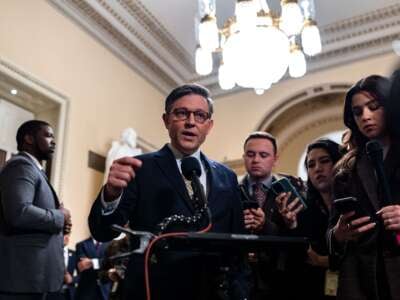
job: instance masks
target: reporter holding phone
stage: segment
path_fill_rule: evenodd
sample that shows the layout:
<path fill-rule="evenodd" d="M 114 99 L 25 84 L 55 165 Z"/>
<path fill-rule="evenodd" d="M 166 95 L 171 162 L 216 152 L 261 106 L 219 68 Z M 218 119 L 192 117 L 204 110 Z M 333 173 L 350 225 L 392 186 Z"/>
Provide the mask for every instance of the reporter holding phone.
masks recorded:
<path fill-rule="evenodd" d="M 330 253 L 340 255 L 339 276 L 337 299 L 383 299 L 387 300 L 400 299 L 400 286 L 398 282 L 400 271 L 400 246 L 395 245 L 392 233 L 400 232 L 400 159 L 398 155 L 400 151 L 399 141 L 388 122 L 386 109 L 389 99 L 390 82 L 387 78 L 376 75 L 372 75 L 357 82 L 346 94 L 344 108 L 344 123 L 351 131 L 351 149 L 338 164 L 334 182 L 334 198 L 352 197 L 357 198 L 362 214 L 352 211 L 341 215 L 334 207 L 328 234 L 328 241 Z M 377 140 L 383 145 L 384 153 L 384 171 L 389 183 L 393 204 L 388 204 L 387 199 L 383 199 L 381 187 L 378 183 L 373 166 L 366 153 L 366 143 L 371 140 Z"/>
<path fill-rule="evenodd" d="M 281 232 L 287 229 L 278 211 L 275 200 L 277 195 L 271 190 L 271 185 L 279 179 L 272 171 L 278 159 L 276 142 L 275 137 L 266 132 L 253 132 L 246 139 L 244 143 L 244 152 L 243 157 L 245 166 L 247 173 L 239 187 L 241 191 L 245 226 L 249 233 L 264 235 L 285 235 Z M 270 300 L 279 299 L 284 299 L 288 291 L 287 286 L 283 276 L 286 265 L 286 256 L 281 254 L 287 249 L 278 250 L 276 249 L 266 249 L 256 253 L 252 253 L 250 257 L 250 263 L 253 275 L 253 287 L 250 299 L 253 300 L 266 299 Z"/>
<path fill-rule="evenodd" d="M 297 278 L 290 281 L 296 280 L 298 286 L 301 287 L 301 299 L 332 299 L 333 297 L 325 295 L 325 282 L 335 275 L 327 272 L 329 266 L 328 251 L 325 238 L 333 199 L 333 172 L 335 164 L 342 156 L 340 145 L 328 139 L 318 139 L 307 146 L 305 162 L 308 178 L 306 199 L 307 209 L 303 211 L 298 209 L 299 205 L 299 201 L 287 205 L 288 195 L 281 195 L 276 198 L 277 204 L 282 215 L 288 227 L 292 228 L 291 235 L 307 236 L 310 240 L 310 246 L 307 252 L 303 257 L 299 254 L 296 258 L 297 270 L 293 276 Z"/>

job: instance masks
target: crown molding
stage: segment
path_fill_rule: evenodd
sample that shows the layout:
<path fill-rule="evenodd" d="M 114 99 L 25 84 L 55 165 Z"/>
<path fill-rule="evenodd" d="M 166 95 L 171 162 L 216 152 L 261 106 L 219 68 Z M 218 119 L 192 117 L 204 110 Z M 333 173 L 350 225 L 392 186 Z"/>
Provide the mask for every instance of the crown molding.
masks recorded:
<path fill-rule="evenodd" d="M 167 93 L 177 85 L 187 82 L 197 82 L 206 86 L 215 97 L 237 92 L 244 89 L 240 88 L 226 91 L 219 89 L 216 70 L 208 76 L 200 77 L 195 73 L 193 54 L 187 52 L 163 25 L 146 7 L 145 2 L 138 0 L 47 0 L 52 4 L 106 46 L 129 66 L 146 79 L 163 93 Z M 320 27 L 323 50 L 321 54 L 314 57 L 308 58 L 308 73 L 313 72 L 382 54 L 392 51 L 391 42 L 395 39 L 400 38 L 400 4 L 396 4 L 378 10 Z M 219 56 L 215 55 L 215 64 L 219 63 Z"/>
<path fill-rule="evenodd" d="M 64 14 L 72 20 L 111 51 L 137 73 L 142 76 L 153 85 L 162 93 L 168 93 L 172 87 L 182 82 L 182 79 L 175 75 L 170 71 L 162 67 L 166 67 L 160 63 L 155 56 L 150 55 L 151 53 L 146 51 L 145 47 L 138 42 L 131 34 L 129 38 L 121 32 L 108 20 L 88 3 L 96 1 L 72 0 L 47 0 Z"/>

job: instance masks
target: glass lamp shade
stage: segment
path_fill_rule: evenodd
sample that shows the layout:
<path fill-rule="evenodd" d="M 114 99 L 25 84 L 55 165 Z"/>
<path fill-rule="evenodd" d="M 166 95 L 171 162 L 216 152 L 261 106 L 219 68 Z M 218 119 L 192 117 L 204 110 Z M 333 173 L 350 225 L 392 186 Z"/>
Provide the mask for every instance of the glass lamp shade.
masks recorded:
<path fill-rule="evenodd" d="M 236 83 L 236 75 L 238 68 L 237 63 L 239 60 L 237 56 L 237 48 L 239 47 L 235 46 L 238 44 L 238 33 L 234 33 L 227 39 L 225 44 L 223 48 L 223 59 L 225 67 L 229 70 L 231 74 L 230 75 L 234 82 Z"/>
<path fill-rule="evenodd" d="M 263 95 L 265 90 L 261 88 L 255 88 L 254 90 L 257 95 Z"/>
<path fill-rule="evenodd" d="M 213 51 L 218 48 L 219 44 L 219 33 L 215 17 L 209 16 L 205 16 L 201 22 L 199 26 L 199 43 L 201 48 L 208 51 Z"/>
<path fill-rule="evenodd" d="M 223 50 L 223 58 L 225 65 L 229 66 L 230 72 L 236 83 L 243 87 L 255 87 L 266 90 L 270 87 L 272 83 L 280 80 L 286 72 L 289 62 L 289 58 L 290 52 L 289 48 L 290 44 L 286 35 L 281 31 L 275 27 L 271 26 L 262 26 L 250 31 L 242 32 L 238 32 L 230 36 L 227 41 Z"/>
<path fill-rule="evenodd" d="M 257 10 L 257 6 L 254 0 L 246 0 L 242 1 L 238 1 L 236 4 L 235 11 L 236 19 L 239 30 L 243 30 L 254 29 L 256 25 Z"/>
<path fill-rule="evenodd" d="M 290 47 L 290 43 L 288 38 L 282 31 L 277 28 L 273 26 L 268 26 L 265 31 L 265 37 L 267 50 L 265 54 L 266 66 L 266 70 L 271 73 L 269 82 L 274 83 L 279 81 L 283 77 L 286 72 L 289 63 Z"/>
<path fill-rule="evenodd" d="M 219 68 L 218 73 L 218 78 L 221 89 L 226 90 L 232 89 L 235 85 L 235 81 L 232 75 L 234 74 L 229 70 L 229 66 L 226 65 L 222 63 Z"/>
<path fill-rule="evenodd" d="M 300 7 L 302 8 L 304 15 L 305 18 L 308 19 L 314 19 L 315 21 L 316 14 L 315 9 L 315 5 L 314 0 L 299 0 L 298 2 Z"/>
<path fill-rule="evenodd" d="M 196 49 L 195 58 L 195 64 L 196 72 L 200 75 L 207 75 L 211 73 L 213 65 L 212 54 L 210 51 L 205 50 L 200 47 Z"/>
<path fill-rule="evenodd" d="M 282 10 L 280 24 L 280 29 L 284 31 L 288 36 L 296 35 L 296 34 L 300 33 L 301 30 L 303 26 L 304 18 L 301 9 L 297 3 L 291 2 L 287 2 L 289 3 L 283 3 L 282 6 Z"/>
<path fill-rule="evenodd" d="M 289 66 L 289 75 L 294 78 L 298 78 L 303 76 L 306 72 L 306 62 L 305 57 L 303 53 L 300 49 L 295 49 L 290 52 Z"/>
<path fill-rule="evenodd" d="M 313 56 L 321 52 L 322 47 L 321 42 L 320 33 L 318 28 L 315 24 L 311 23 L 310 24 L 306 24 L 303 29 L 301 34 L 302 46 L 305 54 L 310 55 L 308 56 Z"/>

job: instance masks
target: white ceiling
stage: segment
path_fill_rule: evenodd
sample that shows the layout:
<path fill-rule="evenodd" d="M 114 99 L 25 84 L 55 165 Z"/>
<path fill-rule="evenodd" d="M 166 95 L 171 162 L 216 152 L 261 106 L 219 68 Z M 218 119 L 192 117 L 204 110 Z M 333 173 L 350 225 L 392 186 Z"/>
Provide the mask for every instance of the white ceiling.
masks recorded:
<path fill-rule="evenodd" d="M 196 81 L 205 85 L 216 95 L 224 94 L 217 85 L 216 72 L 206 77 L 199 77 L 194 70 L 194 53 L 196 42 L 194 25 L 198 9 L 198 0 L 48 0 L 85 29 L 125 62 L 165 93 L 178 84 L 190 81 Z M 324 51 L 316 57 L 308 60 L 309 72 L 335 66 L 355 60 L 390 51 L 392 40 L 400 38 L 400 0 L 315 0 L 317 20 L 320 28 Z M 219 26 L 234 13 L 235 0 L 216 0 L 216 7 Z M 268 0 L 269 6 L 276 11 L 279 7 L 279 0 Z"/>
<path fill-rule="evenodd" d="M 196 45 L 194 26 L 194 20 L 197 15 L 198 7 L 197 0 L 142 0 L 143 5 L 149 10 L 178 41 L 183 47 L 193 55 Z M 400 3 L 400 0 L 315 0 L 316 14 L 317 22 L 319 26 L 323 26 L 356 16 L 385 7 Z M 218 25 L 221 29 L 225 20 L 234 14 L 235 0 L 216 0 L 216 8 Z M 267 0 L 269 7 L 276 11 L 280 10 L 279 0 Z"/>

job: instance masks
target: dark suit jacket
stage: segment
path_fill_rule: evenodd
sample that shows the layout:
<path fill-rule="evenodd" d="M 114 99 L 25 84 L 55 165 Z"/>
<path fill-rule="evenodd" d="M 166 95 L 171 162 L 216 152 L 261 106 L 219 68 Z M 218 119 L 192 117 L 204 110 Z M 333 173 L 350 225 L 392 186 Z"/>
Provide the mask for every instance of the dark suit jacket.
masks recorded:
<path fill-rule="evenodd" d="M 341 254 L 339 270 L 338 299 L 378 299 L 378 286 L 383 287 L 383 291 L 391 290 L 392 299 L 400 299 L 400 286 L 397 281 L 400 276 L 400 247 L 395 247 L 391 244 L 385 242 L 385 231 L 382 224 L 376 216 L 376 212 L 382 207 L 382 194 L 379 190 L 373 167 L 366 154 L 362 153 L 357 157 L 355 168 L 349 172 L 340 173 L 335 179 L 335 198 L 352 196 L 358 199 L 364 212 L 377 222 L 376 227 L 363 235 L 356 241 L 351 241 L 341 247 L 332 240 L 331 232 L 338 219 L 339 215 L 334 209 L 330 222 L 329 243 L 331 247 L 330 251 Z M 393 144 L 390 149 L 384 162 L 384 167 L 387 179 L 389 183 L 394 204 L 400 205 L 400 173 L 399 144 Z"/>
<path fill-rule="evenodd" d="M 79 275 L 79 282 L 76 291 L 75 300 L 107 300 L 109 292 L 110 287 L 110 283 L 104 283 L 100 282 L 99 275 L 100 268 L 96 270 L 92 268 L 82 271 Z M 89 238 L 79 243 L 76 245 L 76 249 L 77 263 L 78 263 L 80 259 L 86 257 L 92 259 L 99 259 L 99 267 L 101 266 L 108 243 L 101 243 L 97 249 L 92 238 Z"/>
<path fill-rule="evenodd" d="M 62 286 L 64 270 L 63 247 L 62 231 L 64 223 L 63 213 L 58 209 L 59 204 L 56 194 L 45 176 L 34 163 L 32 159 L 23 153 L 11 158 L 4 167 L 0 174 L 0 264 L 2 272 L 0 272 L 0 291 L 12 292 L 38 293 L 59 290 Z"/>
<path fill-rule="evenodd" d="M 175 214 L 190 216 L 195 212 L 189 197 L 181 174 L 178 169 L 175 158 L 167 145 L 160 150 L 153 153 L 137 156 L 143 163 L 142 167 L 138 170 L 135 179 L 131 181 L 123 193 L 121 201 L 116 211 L 109 216 L 102 216 L 102 207 L 99 197 L 93 205 L 89 219 L 89 223 L 92 234 L 96 239 L 106 241 L 118 235 L 109 228 L 111 224 L 125 225 L 129 220 L 130 228 L 138 230 L 157 232 L 159 223 L 165 218 Z M 160 253 L 157 258 L 157 263 L 151 265 L 150 275 L 151 277 L 152 299 L 207 299 L 208 295 L 203 296 L 213 285 L 209 282 L 216 278 L 213 273 L 219 266 L 213 259 L 217 260 L 221 258 L 212 258 L 203 255 L 190 253 L 170 253 Z M 242 210 L 237 188 L 237 180 L 235 174 L 224 166 L 201 155 L 202 160 L 206 164 L 208 185 L 208 202 L 212 215 L 212 232 L 242 232 L 244 228 Z M 144 299 L 143 256 L 139 255 L 131 257 L 126 277 L 128 292 L 135 299 Z"/>

